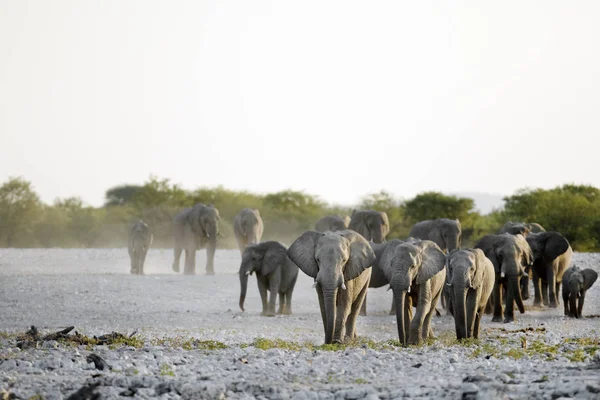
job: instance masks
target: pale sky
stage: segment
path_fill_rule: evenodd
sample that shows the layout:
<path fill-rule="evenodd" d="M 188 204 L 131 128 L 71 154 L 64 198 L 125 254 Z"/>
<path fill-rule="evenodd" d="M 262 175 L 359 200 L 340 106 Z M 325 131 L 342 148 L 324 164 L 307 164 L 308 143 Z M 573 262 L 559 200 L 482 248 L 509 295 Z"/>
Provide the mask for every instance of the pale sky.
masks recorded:
<path fill-rule="evenodd" d="M 352 204 L 365 194 L 384 189 L 405 199 L 427 189 L 448 192 L 474 191 L 509 194 L 522 187 L 551 187 L 565 183 L 600 185 L 600 1 L 593 1 L 304 1 L 172 1 L 0 0 L 0 181 L 19 175 L 31 181 L 46 203 L 57 197 L 80 196 L 89 204 L 102 205 L 106 188 L 125 183 L 144 183 L 152 173 L 188 188 L 219 185 L 262 193 L 287 189 L 304 190 L 329 202 Z"/>

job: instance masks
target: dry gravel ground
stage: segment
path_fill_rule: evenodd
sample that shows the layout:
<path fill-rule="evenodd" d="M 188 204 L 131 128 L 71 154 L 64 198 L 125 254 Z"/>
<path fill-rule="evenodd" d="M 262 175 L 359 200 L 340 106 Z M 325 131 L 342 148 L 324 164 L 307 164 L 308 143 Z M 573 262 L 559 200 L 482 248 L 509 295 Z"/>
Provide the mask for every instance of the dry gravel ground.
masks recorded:
<path fill-rule="evenodd" d="M 293 295 L 293 316 L 260 317 L 260 298 L 252 276 L 244 314 L 238 308 L 239 282 L 236 274 L 240 259 L 239 251 L 221 250 L 216 253 L 216 276 L 204 276 L 205 251 L 198 251 L 199 275 L 191 277 L 171 273 L 172 251 L 153 249 L 148 253 L 145 276 L 130 276 L 127 249 L 22 250 L 2 249 L 0 255 L 0 392 L 26 399 L 39 394 L 45 399 L 65 399 L 84 386 L 96 384 L 100 398 L 138 398 L 191 399 L 204 398 L 261 399 L 265 398 L 324 399 L 391 399 L 395 398 L 516 399 L 600 398 L 600 282 L 589 291 L 584 309 L 584 320 L 565 319 L 560 308 L 528 311 L 511 324 L 491 323 L 491 316 L 484 317 L 480 343 L 455 344 L 452 316 L 434 318 L 435 342 L 421 347 L 399 348 L 387 343 L 397 337 L 395 317 L 388 315 L 392 295 L 383 288 L 368 292 L 368 316 L 358 318 L 359 343 L 337 349 L 322 348 L 323 332 L 317 298 L 310 279 L 301 272 Z M 143 347 L 119 346 L 76 346 L 50 341 L 32 349 L 17 349 L 14 333 L 26 331 L 33 324 L 45 333 L 74 325 L 79 332 L 88 335 L 136 331 L 144 341 Z M 575 264 L 600 270 L 600 254 L 574 254 Z M 85 359 L 91 352 L 104 358 L 113 370 L 99 371 Z M 190 339 L 219 341 L 227 348 L 203 349 L 204 344 Z"/>

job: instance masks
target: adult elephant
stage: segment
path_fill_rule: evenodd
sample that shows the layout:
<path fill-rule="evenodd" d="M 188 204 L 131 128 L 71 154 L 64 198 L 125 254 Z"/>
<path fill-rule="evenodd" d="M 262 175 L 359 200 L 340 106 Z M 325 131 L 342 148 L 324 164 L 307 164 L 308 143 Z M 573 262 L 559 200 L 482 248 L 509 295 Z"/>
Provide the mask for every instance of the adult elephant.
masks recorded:
<path fill-rule="evenodd" d="M 234 233 L 241 253 L 243 256 L 244 249 L 249 245 L 259 243 L 262 237 L 264 226 L 259 210 L 252 208 L 244 208 L 234 217 Z"/>
<path fill-rule="evenodd" d="M 582 311 L 584 303 L 586 291 L 594 284 L 598 277 L 598 273 L 591 269 L 582 269 L 577 266 L 572 266 L 565 271 L 562 282 L 563 290 L 562 297 L 563 295 L 564 311 L 565 316 L 578 318 L 582 318 Z"/>
<path fill-rule="evenodd" d="M 360 234 L 368 241 L 372 241 L 376 243 L 383 243 L 389 231 L 389 221 L 386 213 L 373 210 L 353 210 L 348 228 Z"/>
<path fill-rule="evenodd" d="M 195 255 L 198 248 L 206 247 L 207 253 L 206 275 L 214 275 L 214 257 L 216 249 L 217 238 L 219 235 L 219 226 L 220 218 L 218 210 L 211 204 L 207 205 L 198 202 L 194 207 L 185 209 L 179 213 L 174 218 L 173 226 L 174 240 L 174 259 L 172 267 L 174 272 L 179 272 L 179 262 L 182 251 L 185 250 L 185 259 L 184 274 L 189 275 L 195 274 Z"/>
<path fill-rule="evenodd" d="M 144 265 L 147 252 L 150 247 L 153 240 L 153 235 L 148 225 L 142 220 L 138 220 L 131 228 L 129 232 L 128 249 L 131 262 L 131 266 L 130 273 L 133 274 L 144 275 Z"/>
<path fill-rule="evenodd" d="M 433 337 L 433 332 L 431 328 L 431 319 L 435 311 L 435 306 L 441 294 L 446 278 L 445 262 L 446 258 L 439 246 L 432 241 L 426 240 L 416 240 L 409 242 L 401 243 L 383 253 L 380 265 L 385 275 L 388 280 L 396 302 L 396 315 L 399 339 L 402 344 L 419 344 L 429 337 Z M 412 318 L 412 304 L 416 305 L 416 313 Z"/>
<path fill-rule="evenodd" d="M 279 309 L 276 314 L 292 315 L 292 295 L 296 282 L 299 270 L 298 266 L 289 259 L 286 247 L 276 241 L 268 241 L 249 245 L 243 250 L 242 260 L 239 271 L 239 276 L 241 287 L 239 303 L 240 308 L 243 312 L 247 289 L 248 276 L 256 273 L 258 287 L 262 302 L 262 316 L 275 316 L 275 309 L 276 295 L 279 294 Z M 267 301 L 267 291 L 271 292 Z"/>
<path fill-rule="evenodd" d="M 439 218 L 441 219 L 426 220 L 416 223 L 411 229 L 409 236 L 412 237 L 424 240 L 429 240 L 435 242 L 446 255 L 451 251 L 460 248 L 461 244 L 461 238 L 462 234 L 461 225 L 458 219 L 452 220 L 445 218 Z"/>
<path fill-rule="evenodd" d="M 325 344 L 338 343 L 354 339 L 356 335 L 356 320 L 361 306 L 364 300 L 371 275 L 371 267 L 375 260 L 375 255 L 369 243 L 359 234 L 351 230 L 344 230 L 336 232 L 325 232 L 307 231 L 294 241 L 287 252 L 291 260 L 307 275 L 315 279 L 315 286 L 319 300 L 325 335 Z"/>
<path fill-rule="evenodd" d="M 504 322 L 506 323 L 514 321 L 514 304 L 516 303 L 520 313 L 524 313 L 525 309 L 521 295 L 520 284 L 520 279 L 525 273 L 526 266 L 531 264 L 533 259 L 532 251 L 528 243 L 522 235 L 513 235 L 505 233 L 500 235 L 486 235 L 477 242 L 474 247 L 482 250 L 487 258 L 491 261 L 494 266 L 495 277 L 494 288 L 492 295 L 494 306 L 492 322 L 501 322 L 505 313 Z M 502 296 L 504 287 L 506 287 L 506 304 L 504 312 L 502 306 Z"/>
<path fill-rule="evenodd" d="M 347 229 L 350 221 L 350 217 L 346 216 L 342 218 L 336 215 L 331 215 L 321 218 L 315 225 L 315 231 L 319 232 L 334 231 L 338 231 Z"/>
<path fill-rule="evenodd" d="M 455 328 L 458 341 L 465 338 L 478 338 L 481 319 L 486 305 L 493 289 L 495 279 L 494 268 L 491 262 L 485 255 L 481 249 L 465 249 L 452 251 L 447 258 L 447 285 L 450 289 L 449 306 L 455 321 Z"/>
<path fill-rule="evenodd" d="M 540 306 L 543 304 L 552 308 L 558 307 L 558 298 L 563 275 L 566 269 L 570 267 L 573 252 L 567 239 L 559 233 L 554 231 L 549 232 L 531 233 L 525 238 L 533 253 L 533 261 L 532 266 L 534 289 L 534 306 Z"/>

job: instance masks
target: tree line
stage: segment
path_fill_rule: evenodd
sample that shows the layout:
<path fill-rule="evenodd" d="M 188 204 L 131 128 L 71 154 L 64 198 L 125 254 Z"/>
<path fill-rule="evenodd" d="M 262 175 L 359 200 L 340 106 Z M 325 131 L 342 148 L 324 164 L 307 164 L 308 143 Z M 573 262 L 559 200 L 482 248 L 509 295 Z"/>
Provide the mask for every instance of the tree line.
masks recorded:
<path fill-rule="evenodd" d="M 288 245 L 304 231 L 314 229 L 315 221 L 326 215 L 351 215 L 353 209 L 373 209 L 387 212 L 390 223 L 388 238 L 406 238 L 413 224 L 422 220 L 440 218 L 459 219 L 463 230 L 463 246 L 468 246 L 484 235 L 497 232 L 507 220 L 539 223 L 548 231 L 560 231 L 577 251 L 600 251 L 600 189 L 584 185 L 565 185 L 548 190 L 540 189 L 524 189 L 504 198 L 504 207 L 483 215 L 476 211 L 473 199 L 434 192 L 424 192 L 408 200 L 399 199 L 384 191 L 366 195 L 353 208 L 328 204 L 315 196 L 298 191 L 289 190 L 263 195 L 217 187 L 186 190 L 166 179 L 151 176 L 143 185 L 121 185 L 106 190 L 104 207 L 87 206 L 79 197 L 57 199 L 50 205 L 42 203 L 31 182 L 19 177 L 10 178 L 0 186 L 0 247 L 32 248 L 37 247 L 91 248 L 96 247 L 126 247 L 129 226 L 139 218 L 148 223 L 154 234 L 153 248 L 171 248 L 173 244 L 172 233 L 173 216 L 182 209 L 198 203 L 214 204 L 220 212 L 222 237 L 219 241 L 219 248 L 236 248 L 232 225 L 233 218 L 243 207 L 259 208 L 265 226 L 263 240 L 278 240 Z"/>

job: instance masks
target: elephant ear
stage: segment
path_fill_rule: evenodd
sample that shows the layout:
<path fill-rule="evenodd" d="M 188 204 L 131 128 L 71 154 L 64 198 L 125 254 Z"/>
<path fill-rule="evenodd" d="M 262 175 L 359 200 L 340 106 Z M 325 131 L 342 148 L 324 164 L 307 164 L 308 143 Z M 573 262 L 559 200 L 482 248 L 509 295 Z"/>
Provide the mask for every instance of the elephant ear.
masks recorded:
<path fill-rule="evenodd" d="M 598 273 L 591 269 L 585 269 L 581 272 L 584 278 L 584 286 L 585 290 L 588 290 L 594 284 L 598 277 Z"/>
<path fill-rule="evenodd" d="M 287 252 L 288 257 L 307 275 L 315 279 L 319 269 L 315 257 L 316 246 L 318 241 L 324 234 L 316 231 L 308 231 L 304 233 L 292 243 Z"/>
<path fill-rule="evenodd" d="M 375 253 L 367 240 L 359 234 L 351 230 L 344 230 L 339 232 L 340 235 L 347 239 L 350 243 L 350 255 L 344 270 L 344 280 L 347 281 L 355 279 L 357 277 L 368 268 L 372 266 L 376 259 Z"/>
<path fill-rule="evenodd" d="M 503 237 L 500 235 L 487 235 L 482 238 L 475 244 L 475 248 L 481 250 L 484 254 L 491 262 L 494 268 L 495 274 L 500 274 L 500 265 L 496 256 L 496 247 L 495 242 Z"/>
<path fill-rule="evenodd" d="M 544 247 L 544 257 L 547 261 L 551 261 L 555 259 L 559 256 L 566 252 L 570 246 L 568 240 L 563 236 L 557 232 L 544 232 L 540 234 L 546 236 L 546 239 Z"/>
<path fill-rule="evenodd" d="M 533 264 L 534 258 L 533 252 L 531 248 L 524 235 L 520 234 L 513 235 L 518 246 L 522 252 L 522 266 L 525 267 Z"/>
<path fill-rule="evenodd" d="M 417 245 L 423 249 L 421 255 L 422 259 L 421 266 L 415 280 L 417 284 L 423 284 L 444 269 L 446 264 L 446 257 L 438 245 L 433 242 L 428 240 L 425 240 Z"/>
<path fill-rule="evenodd" d="M 470 249 L 470 251 L 475 257 L 475 272 L 473 281 L 471 283 L 472 287 L 476 288 L 480 287 L 483 281 L 485 271 L 488 264 L 491 265 L 491 261 L 485 256 L 484 252 L 480 249 Z"/>
<path fill-rule="evenodd" d="M 265 246 L 264 254 L 261 269 L 261 273 L 263 276 L 271 274 L 276 268 L 280 267 L 286 263 L 287 254 L 285 248 L 281 245 L 273 244 L 269 246 Z"/>
<path fill-rule="evenodd" d="M 199 203 L 194 206 L 190 211 L 188 215 L 188 221 L 190 225 L 193 232 L 197 235 L 201 236 L 205 236 L 205 233 L 201 226 L 200 221 L 200 217 L 203 211 L 205 206 Z"/>
<path fill-rule="evenodd" d="M 380 212 L 381 220 L 382 224 L 387 228 L 384 230 L 385 234 L 384 236 L 388 234 L 390 228 L 388 216 L 386 212 Z"/>

